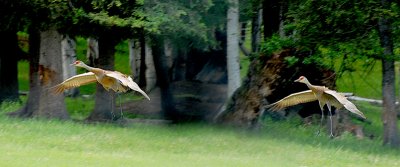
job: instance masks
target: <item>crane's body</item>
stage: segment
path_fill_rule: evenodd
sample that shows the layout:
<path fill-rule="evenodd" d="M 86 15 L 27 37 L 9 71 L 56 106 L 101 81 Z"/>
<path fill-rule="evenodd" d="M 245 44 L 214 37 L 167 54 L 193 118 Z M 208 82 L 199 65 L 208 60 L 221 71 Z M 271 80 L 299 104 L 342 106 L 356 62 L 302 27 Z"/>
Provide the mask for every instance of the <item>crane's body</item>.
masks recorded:
<path fill-rule="evenodd" d="M 117 71 L 111 71 L 105 70 L 98 68 L 91 67 L 78 60 L 71 65 L 84 68 L 91 72 L 84 73 L 74 76 L 53 87 L 54 92 L 61 93 L 65 90 L 70 88 L 77 87 L 91 83 L 98 82 L 108 91 L 111 89 L 116 92 L 126 92 L 131 89 L 140 93 L 144 96 L 149 100 L 151 100 L 146 93 L 140 89 L 140 87 L 133 81 L 131 77 L 121 73 Z"/>
<path fill-rule="evenodd" d="M 363 118 L 366 119 L 363 113 L 359 111 L 355 105 L 349 101 L 346 97 L 339 93 L 335 91 L 331 90 L 324 86 L 315 86 L 310 83 L 303 75 L 298 79 L 294 81 L 306 84 L 310 90 L 308 90 L 291 94 L 276 102 L 267 106 L 270 110 L 274 111 L 283 109 L 283 108 L 299 104 L 313 101 L 318 100 L 322 112 L 325 105 L 327 105 L 329 111 L 331 111 L 331 105 L 339 109 L 344 107 L 349 111 L 353 113 L 358 115 Z"/>

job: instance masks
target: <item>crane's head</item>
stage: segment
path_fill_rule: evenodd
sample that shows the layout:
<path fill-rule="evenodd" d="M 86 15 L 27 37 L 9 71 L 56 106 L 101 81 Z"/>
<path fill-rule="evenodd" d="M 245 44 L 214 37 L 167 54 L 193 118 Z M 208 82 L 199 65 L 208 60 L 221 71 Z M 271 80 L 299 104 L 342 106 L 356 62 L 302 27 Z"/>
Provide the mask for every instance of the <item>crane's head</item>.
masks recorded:
<path fill-rule="evenodd" d="M 75 61 L 75 62 L 70 65 L 73 65 L 79 67 L 83 67 L 84 63 L 82 61 L 79 60 Z"/>
<path fill-rule="evenodd" d="M 301 76 L 296 80 L 293 82 L 307 83 L 308 81 L 306 77 L 302 76 Z"/>

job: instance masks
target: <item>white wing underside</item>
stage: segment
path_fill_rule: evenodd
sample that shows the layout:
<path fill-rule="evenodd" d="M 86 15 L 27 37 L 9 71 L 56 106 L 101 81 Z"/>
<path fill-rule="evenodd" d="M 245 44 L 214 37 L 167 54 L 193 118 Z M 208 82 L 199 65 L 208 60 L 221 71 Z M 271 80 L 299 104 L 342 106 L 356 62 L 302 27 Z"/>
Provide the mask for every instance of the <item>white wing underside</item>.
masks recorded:
<path fill-rule="evenodd" d="M 109 77 L 111 77 L 119 81 L 120 84 L 131 89 L 140 93 L 144 96 L 149 100 L 150 100 L 149 96 L 142 90 L 140 88 L 132 79 L 132 78 L 123 74 L 118 72 L 113 72 L 115 73 L 106 73 L 105 75 Z"/>
<path fill-rule="evenodd" d="M 336 92 L 337 91 L 327 90 L 329 91 L 325 91 L 325 93 L 330 95 L 334 97 L 341 105 L 340 107 L 334 105 L 335 107 L 340 108 L 342 106 L 348 110 L 349 111 L 360 116 L 365 119 L 366 119 L 365 115 L 360 111 L 357 108 L 357 107 L 344 96 Z"/>

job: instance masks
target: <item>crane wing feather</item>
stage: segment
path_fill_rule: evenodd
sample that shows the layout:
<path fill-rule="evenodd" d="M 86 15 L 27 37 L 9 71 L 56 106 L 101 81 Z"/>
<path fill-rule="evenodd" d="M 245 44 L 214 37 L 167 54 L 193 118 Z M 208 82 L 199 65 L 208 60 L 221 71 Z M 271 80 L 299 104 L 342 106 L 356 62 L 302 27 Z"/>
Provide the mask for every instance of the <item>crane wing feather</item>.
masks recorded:
<path fill-rule="evenodd" d="M 336 106 L 334 102 L 333 105 L 338 108 L 343 106 L 344 107 L 351 112 L 358 115 L 363 118 L 366 119 L 365 115 L 360 111 L 357 108 L 357 107 L 344 96 L 340 94 L 335 91 L 329 90 L 325 91 L 326 94 L 331 96 L 335 98 L 340 104 L 342 106 Z"/>
<path fill-rule="evenodd" d="M 299 92 L 291 94 L 274 103 L 267 106 L 270 110 L 275 111 L 283 109 L 283 108 L 295 105 L 302 103 L 305 103 L 317 100 L 317 98 L 311 90 L 307 90 L 305 91 Z"/>
<path fill-rule="evenodd" d="M 50 88 L 53 92 L 58 94 L 64 92 L 64 90 L 89 84 L 97 81 L 96 78 L 95 74 L 91 72 L 86 72 L 88 73 L 84 73 L 77 75 L 76 75 L 67 79 L 61 83 L 51 88 Z"/>
<path fill-rule="evenodd" d="M 122 85 L 130 88 L 131 89 L 140 93 L 144 96 L 149 100 L 150 100 L 149 96 L 142 90 L 140 88 L 132 79 L 132 78 L 123 74 L 119 72 L 115 71 L 116 72 L 110 72 L 105 74 L 109 77 L 111 77 L 117 79 Z"/>

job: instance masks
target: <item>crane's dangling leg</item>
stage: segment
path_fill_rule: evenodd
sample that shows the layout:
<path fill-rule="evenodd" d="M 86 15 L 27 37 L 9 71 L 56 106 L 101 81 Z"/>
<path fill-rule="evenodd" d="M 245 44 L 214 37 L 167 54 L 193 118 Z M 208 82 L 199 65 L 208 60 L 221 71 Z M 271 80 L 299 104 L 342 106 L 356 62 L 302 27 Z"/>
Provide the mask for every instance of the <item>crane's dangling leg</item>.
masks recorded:
<path fill-rule="evenodd" d="M 317 134 L 318 136 L 320 133 L 323 121 L 324 115 L 323 108 L 324 110 L 324 104 L 323 104 L 319 101 L 318 100 L 321 111 L 321 116 L 319 128 Z"/>
<path fill-rule="evenodd" d="M 120 106 L 120 118 L 123 118 L 122 106 L 121 99 L 121 97 L 119 93 L 118 95 Z"/>
<path fill-rule="evenodd" d="M 332 115 L 331 106 L 328 102 L 327 105 L 330 116 L 329 115 L 330 121 L 330 137 L 334 137 L 333 132 L 333 126 Z"/>
<path fill-rule="evenodd" d="M 110 93 L 111 101 L 110 99 L 111 103 L 111 116 L 112 116 L 111 120 L 114 120 L 116 117 L 114 113 L 114 96 L 113 92 L 108 92 Z"/>

